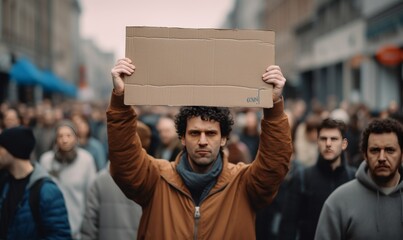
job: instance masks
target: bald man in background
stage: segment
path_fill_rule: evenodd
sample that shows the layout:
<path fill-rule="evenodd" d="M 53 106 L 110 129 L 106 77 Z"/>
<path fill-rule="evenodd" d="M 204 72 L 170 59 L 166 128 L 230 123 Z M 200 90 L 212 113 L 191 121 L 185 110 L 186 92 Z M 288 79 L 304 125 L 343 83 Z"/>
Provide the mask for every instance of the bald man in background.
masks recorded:
<path fill-rule="evenodd" d="M 159 159 L 165 159 L 171 162 L 175 160 L 175 158 L 182 149 L 182 146 L 177 135 L 174 120 L 171 118 L 166 116 L 162 116 L 159 120 L 156 127 L 159 135 L 160 140 L 160 144 L 157 148 L 155 153 L 155 157 Z"/>

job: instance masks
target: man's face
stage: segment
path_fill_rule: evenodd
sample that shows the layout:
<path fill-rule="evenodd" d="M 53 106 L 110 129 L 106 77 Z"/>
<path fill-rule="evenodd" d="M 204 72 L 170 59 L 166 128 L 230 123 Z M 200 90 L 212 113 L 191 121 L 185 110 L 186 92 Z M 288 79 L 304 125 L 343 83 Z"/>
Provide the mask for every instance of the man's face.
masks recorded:
<path fill-rule="evenodd" d="M 5 128 L 9 128 L 16 127 L 20 125 L 20 120 L 17 113 L 14 109 L 10 109 L 6 111 L 4 118 L 4 122 Z"/>
<path fill-rule="evenodd" d="M 369 167 L 369 170 L 374 180 L 378 183 L 386 185 L 394 179 L 403 160 L 401 149 L 399 145 L 398 139 L 395 133 L 383 133 L 379 134 L 371 133 L 368 139 L 368 146 L 366 154 L 366 160 Z"/>
<path fill-rule="evenodd" d="M 347 148 L 347 140 L 343 138 L 339 130 L 337 129 L 327 129 L 325 128 L 320 130 L 317 141 L 318 141 L 318 146 L 320 155 L 326 160 L 329 161 L 334 162 L 340 160 L 342 152 Z"/>
<path fill-rule="evenodd" d="M 187 120 L 187 127 L 185 135 L 181 140 L 182 144 L 186 147 L 189 162 L 195 172 L 202 173 L 207 172 L 212 164 L 217 158 L 221 147 L 225 146 L 226 142 L 226 138 L 221 136 L 220 126 L 219 122 L 213 121 L 204 121 L 199 117 L 195 117 Z"/>
<path fill-rule="evenodd" d="M 84 138 L 85 140 L 88 136 L 90 129 L 90 127 L 85 120 L 84 120 L 80 117 L 74 117 L 72 120 L 74 124 L 75 124 L 77 129 L 77 133 L 79 137 L 80 138 Z"/>
<path fill-rule="evenodd" d="M 73 131 L 70 127 L 66 126 L 63 126 L 59 127 L 57 132 L 56 141 L 58 147 L 62 152 L 66 152 L 70 151 L 76 146 L 77 142 L 77 138 Z"/>
<path fill-rule="evenodd" d="M 177 135 L 175 127 L 175 124 L 173 120 L 168 118 L 161 118 L 158 123 L 157 128 L 159 135 L 161 141 L 164 146 L 168 146 L 170 144 L 178 138 Z"/>
<path fill-rule="evenodd" d="M 0 169 L 7 168 L 12 162 L 13 158 L 12 156 L 4 147 L 0 146 Z"/>

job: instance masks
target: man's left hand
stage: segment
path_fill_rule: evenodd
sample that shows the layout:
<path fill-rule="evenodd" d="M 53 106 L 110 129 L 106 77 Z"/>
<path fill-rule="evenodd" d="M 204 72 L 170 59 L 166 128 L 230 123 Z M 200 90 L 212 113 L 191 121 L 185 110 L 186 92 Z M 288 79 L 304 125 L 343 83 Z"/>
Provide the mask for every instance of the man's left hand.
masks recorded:
<path fill-rule="evenodd" d="M 279 100 L 282 94 L 283 88 L 285 84 L 286 80 L 283 75 L 279 66 L 275 65 L 272 65 L 267 68 L 265 73 L 262 76 L 262 80 L 267 83 L 273 85 L 273 102 L 275 102 Z"/>

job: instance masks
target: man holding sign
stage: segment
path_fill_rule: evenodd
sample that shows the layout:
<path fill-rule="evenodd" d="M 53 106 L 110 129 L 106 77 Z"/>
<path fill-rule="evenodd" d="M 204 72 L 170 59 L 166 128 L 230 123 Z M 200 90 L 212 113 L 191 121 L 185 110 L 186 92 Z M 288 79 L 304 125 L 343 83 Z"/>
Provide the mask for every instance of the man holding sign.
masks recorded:
<path fill-rule="evenodd" d="M 138 232 L 138 239 L 255 239 L 255 218 L 257 209 L 267 206 L 275 196 L 282 181 L 288 170 L 289 161 L 292 151 L 290 129 L 284 110 L 282 92 L 286 80 L 278 66 L 269 66 L 262 76 L 262 81 L 273 86 L 273 108 L 263 109 L 264 115 L 261 124 L 260 146 L 255 161 L 251 164 L 240 163 L 236 165 L 229 163 L 222 150 L 230 134 L 233 122 L 229 109 L 222 107 L 182 107 L 175 120 L 178 135 L 183 146 L 183 150 L 177 157 L 175 162 L 159 161 L 148 154 L 142 147 L 136 131 L 137 115 L 133 108 L 124 104 L 125 85 L 124 78 L 135 73 L 135 66 L 131 59 L 119 59 L 111 71 L 114 88 L 107 114 L 108 134 L 110 157 L 110 173 L 125 195 L 142 206 L 143 213 Z"/>

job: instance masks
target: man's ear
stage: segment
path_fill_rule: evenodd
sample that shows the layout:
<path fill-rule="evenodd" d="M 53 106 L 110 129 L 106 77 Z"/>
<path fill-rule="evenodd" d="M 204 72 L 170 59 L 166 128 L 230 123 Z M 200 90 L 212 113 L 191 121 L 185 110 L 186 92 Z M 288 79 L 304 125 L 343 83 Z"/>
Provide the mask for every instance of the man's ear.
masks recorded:
<path fill-rule="evenodd" d="M 185 139 L 183 135 L 180 139 L 183 146 L 187 146 L 185 144 Z"/>
<path fill-rule="evenodd" d="M 222 137 L 221 140 L 220 146 L 223 147 L 226 145 L 227 139 L 226 137 Z"/>
<path fill-rule="evenodd" d="M 347 149 L 348 143 L 348 141 L 345 137 L 342 141 L 342 149 L 343 151 Z"/>

